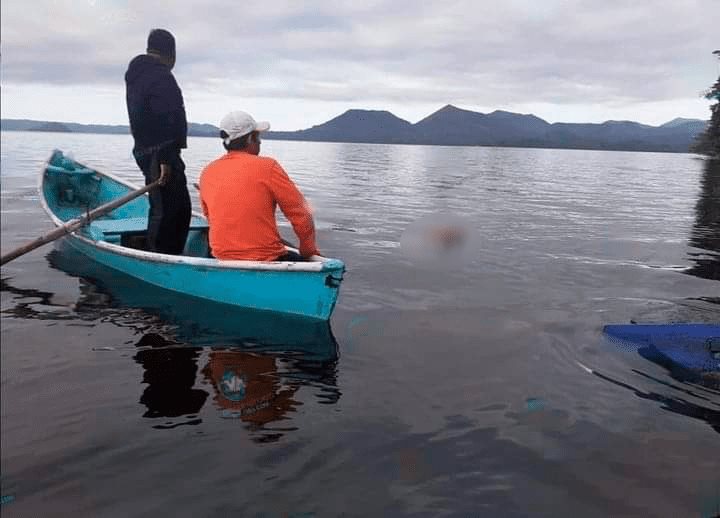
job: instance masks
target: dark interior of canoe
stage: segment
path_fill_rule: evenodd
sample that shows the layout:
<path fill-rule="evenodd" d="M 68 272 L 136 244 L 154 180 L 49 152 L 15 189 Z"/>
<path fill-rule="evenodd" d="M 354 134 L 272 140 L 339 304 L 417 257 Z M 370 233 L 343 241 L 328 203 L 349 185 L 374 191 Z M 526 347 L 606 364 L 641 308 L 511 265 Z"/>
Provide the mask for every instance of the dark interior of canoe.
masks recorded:
<path fill-rule="evenodd" d="M 97 239 L 97 230 L 102 231 L 102 240 L 131 248 L 146 249 L 147 223 L 147 217 L 132 217 L 134 218 L 110 219 L 100 219 L 93 222 L 90 226 Z M 191 220 L 190 229 L 184 255 L 199 257 L 209 257 L 207 241 L 208 223 L 203 219 L 193 215 Z"/>
<path fill-rule="evenodd" d="M 56 151 L 51 158 L 44 172 L 42 187 L 43 195 L 50 211 L 64 222 L 84 215 L 91 210 L 131 192 L 132 188 L 113 178 L 83 166 L 65 157 L 61 153 Z M 147 196 L 141 196 L 135 199 L 92 222 L 80 231 L 85 236 L 98 241 L 102 241 L 142 250 L 146 249 L 147 219 L 149 204 Z M 193 215 L 184 255 L 199 257 L 209 257 L 208 234 L 208 224 L 204 217 Z"/>

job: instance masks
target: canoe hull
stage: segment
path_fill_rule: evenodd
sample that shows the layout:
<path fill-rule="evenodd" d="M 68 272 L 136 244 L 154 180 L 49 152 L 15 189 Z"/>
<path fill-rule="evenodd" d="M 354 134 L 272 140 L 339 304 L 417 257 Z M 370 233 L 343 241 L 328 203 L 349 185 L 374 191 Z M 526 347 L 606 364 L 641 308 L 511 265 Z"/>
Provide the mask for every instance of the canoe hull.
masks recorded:
<path fill-rule="evenodd" d="M 198 222 L 196 229 L 190 232 L 186 249 L 191 255 L 176 256 L 145 251 L 123 245 L 121 238 L 108 234 L 108 227 L 115 227 L 147 216 L 147 197 L 143 196 L 113 212 L 106 218 L 68 235 L 66 242 L 89 260 L 136 278 L 152 285 L 186 295 L 243 308 L 283 313 L 321 320 L 329 320 L 336 303 L 345 267 L 343 261 L 315 256 L 311 262 L 220 261 L 207 256 L 207 222 L 201 214 L 195 214 L 193 220 Z M 57 226 L 84 213 L 82 205 L 75 206 L 73 201 L 82 199 L 84 205 L 97 205 L 134 190 L 134 186 L 118 178 L 89 169 L 74 162 L 69 167 L 79 168 L 64 174 L 62 168 L 53 164 L 67 165 L 67 159 L 55 152 L 43 172 L 39 188 L 43 205 Z M 84 174 L 77 174 L 81 166 Z"/>
<path fill-rule="evenodd" d="M 156 286 L 183 294 L 241 307 L 300 315 L 323 320 L 329 319 L 337 298 L 337 289 L 332 286 L 339 272 L 323 271 L 318 272 L 262 271 L 224 268 L 218 269 L 177 262 L 170 263 L 155 261 L 125 255 L 98 247 L 91 241 L 70 235 L 67 240 L 71 246 L 93 261 Z"/>
<path fill-rule="evenodd" d="M 172 332 L 173 339 L 185 344 L 195 346 L 240 346 L 248 350 L 263 352 L 301 353 L 303 358 L 324 361 L 337 359 L 338 347 L 329 322 L 283 313 L 251 310 L 194 297 L 160 288 L 96 262 L 89 262 L 86 257 L 70 244 L 70 240 L 63 240 L 47 257 L 50 266 L 72 276 L 84 278 L 83 285 L 93 287 L 81 290 L 76 306 L 80 312 L 88 307 L 93 308 L 97 303 L 99 293 L 110 295 L 111 300 L 106 301 L 107 308 L 116 308 L 124 314 L 126 308 L 140 309 L 160 317 Z M 126 320 L 120 317 L 115 323 L 122 325 Z M 128 325 L 134 325 L 132 318 Z"/>

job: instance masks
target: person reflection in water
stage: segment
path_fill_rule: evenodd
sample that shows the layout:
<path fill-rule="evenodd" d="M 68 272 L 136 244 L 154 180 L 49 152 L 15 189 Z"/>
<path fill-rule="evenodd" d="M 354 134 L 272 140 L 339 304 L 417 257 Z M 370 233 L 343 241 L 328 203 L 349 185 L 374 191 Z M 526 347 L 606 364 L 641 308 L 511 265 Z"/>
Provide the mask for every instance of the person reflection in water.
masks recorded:
<path fill-rule="evenodd" d="M 222 412 L 222 417 L 239 419 L 259 426 L 282 419 L 285 414 L 293 410 L 298 403 L 292 399 L 298 387 L 284 385 L 280 383 L 275 356 L 228 350 L 215 350 L 210 353 L 208 363 L 202 371 L 208 383 L 212 385 L 215 393 L 214 401 Z"/>
<path fill-rule="evenodd" d="M 171 418 L 197 415 L 209 395 L 205 390 L 194 389 L 197 367 L 198 349 L 189 347 L 168 347 L 174 345 L 161 336 L 153 333 L 148 333 L 135 345 L 144 349 L 138 351 L 133 359 L 144 367 L 143 383 L 148 383 L 139 401 L 148 408 L 142 417 L 151 418 Z M 159 425 L 155 428 L 165 428 L 177 426 L 181 424 L 198 424 L 202 421 L 196 417 L 185 422 L 176 424 Z"/>

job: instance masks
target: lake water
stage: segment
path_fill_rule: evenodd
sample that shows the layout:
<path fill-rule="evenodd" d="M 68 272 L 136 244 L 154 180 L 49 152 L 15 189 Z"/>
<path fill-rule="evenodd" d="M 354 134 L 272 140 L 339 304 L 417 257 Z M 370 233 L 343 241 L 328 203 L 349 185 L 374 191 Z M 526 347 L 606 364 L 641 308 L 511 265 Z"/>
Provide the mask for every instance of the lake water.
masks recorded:
<path fill-rule="evenodd" d="M 240 517 L 497 516 L 713 516 L 720 511 L 720 390 L 706 381 L 686 377 L 605 342 L 601 327 L 610 323 L 720 322 L 720 167 L 693 155 L 593 151 L 310 143 L 265 140 L 261 152 L 279 159 L 315 209 L 321 252 L 345 260 L 348 269 L 329 331 L 223 313 L 212 305 L 190 304 L 102 271 L 91 279 L 79 277 L 90 266 L 49 244 L 2 267 L 2 516 L 236 516 Z M 129 136 L 2 132 L 2 250 L 6 252 L 52 228 L 35 191 L 39 169 L 54 147 L 71 152 L 78 161 L 137 182 L 142 178 L 131 158 Z M 444 261 L 415 260 L 400 245 L 405 230 L 438 214 L 461 219 L 472 237 L 463 253 Z M 191 181 L 222 150 L 215 139 L 191 138 L 184 156 Z M 213 343 L 198 346 L 209 329 Z M 295 237 L 285 223 L 281 233 Z"/>

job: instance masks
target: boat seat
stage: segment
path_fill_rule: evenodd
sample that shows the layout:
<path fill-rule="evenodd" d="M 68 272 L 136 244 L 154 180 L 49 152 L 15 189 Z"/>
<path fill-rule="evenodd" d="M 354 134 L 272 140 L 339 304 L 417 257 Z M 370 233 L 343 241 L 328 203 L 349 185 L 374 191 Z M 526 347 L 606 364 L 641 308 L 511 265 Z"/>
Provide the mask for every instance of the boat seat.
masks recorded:
<path fill-rule="evenodd" d="M 121 236 L 126 235 L 141 234 L 147 231 L 148 217 L 135 217 L 133 218 L 109 219 L 103 219 L 92 221 L 91 226 L 100 230 L 106 236 Z M 192 216 L 190 224 L 190 230 L 205 230 L 209 228 L 207 221 L 197 216 Z"/>

